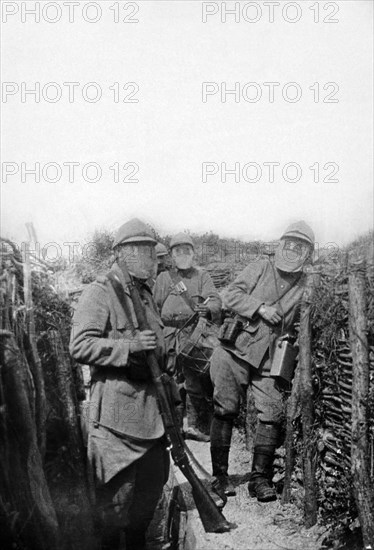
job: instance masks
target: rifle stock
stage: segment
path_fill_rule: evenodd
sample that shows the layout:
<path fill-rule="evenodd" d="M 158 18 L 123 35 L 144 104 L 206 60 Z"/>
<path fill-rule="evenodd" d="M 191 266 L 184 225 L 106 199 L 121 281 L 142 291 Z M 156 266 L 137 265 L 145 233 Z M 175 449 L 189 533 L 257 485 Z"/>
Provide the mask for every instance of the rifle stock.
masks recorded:
<path fill-rule="evenodd" d="M 236 526 L 227 521 L 217 506 L 207 490 L 192 468 L 185 449 L 185 444 L 178 425 L 174 403 L 171 397 L 170 379 L 168 375 L 161 370 L 155 351 L 147 351 L 147 361 L 156 390 L 159 408 L 164 425 L 165 431 L 170 443 L 172 456 L 175 463 L 191 485 L 193 498 L 205 531 L 215 533 L 226 532 Z M 128 272 L 124 272 L 126 282 L 128 286 L 140 331 L 150 329 L 143 305 L 138 290 Z M 124 297 L 124 292 L 121 284 L 116 278 L 112 277 L 110 279 L 117 296 L 122 304 Z"/>

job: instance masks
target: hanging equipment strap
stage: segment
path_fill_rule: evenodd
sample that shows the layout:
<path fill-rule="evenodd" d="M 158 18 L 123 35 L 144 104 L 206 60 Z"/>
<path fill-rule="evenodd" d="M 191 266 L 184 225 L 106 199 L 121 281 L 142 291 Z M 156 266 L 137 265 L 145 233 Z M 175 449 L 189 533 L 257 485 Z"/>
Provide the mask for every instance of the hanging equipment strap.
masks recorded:
<path fill-rule="evenodd" d="M 183 299 L 189 308 L 193 311 L 195 310 L 195 305 L 196 305 L 192 299 L 189 294 L 186 286 L 182 279 L 176 270 L 169 270 L 169 274 L 173 287 Z"/>

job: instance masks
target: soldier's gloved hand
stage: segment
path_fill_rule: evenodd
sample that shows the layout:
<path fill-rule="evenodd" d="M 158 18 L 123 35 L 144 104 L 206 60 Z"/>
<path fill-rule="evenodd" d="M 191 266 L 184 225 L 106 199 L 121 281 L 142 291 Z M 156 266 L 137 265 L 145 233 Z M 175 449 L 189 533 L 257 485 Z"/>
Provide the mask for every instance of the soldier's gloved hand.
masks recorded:
<path fill-rule="evenodd" d="M 281 321 L 282 317 L 280 313 L 275 306 L 268 306 L 264 304 L 262 304 L 258 310 L 259 315 L 265 320 L 271 324 L 274 325 L 278 324 Z"/>
<path fill-rule="evenodd" d="M 210 311 L 207 305 L 203 304 L 200 304 L 195 307 L 195 312 L 198 313 L 199 317 L 207 318 L 209 314 L 209 310 Z"/>
<path fill-rule="evenodd" d="M 138 333 L 134 339 L 130 343 L 130 353 L 134 353 L 144 351 L 148 351 L 156 349 L 157 345 L 157 341 L 155 332 L 150 330 L 145 330 Z"/>

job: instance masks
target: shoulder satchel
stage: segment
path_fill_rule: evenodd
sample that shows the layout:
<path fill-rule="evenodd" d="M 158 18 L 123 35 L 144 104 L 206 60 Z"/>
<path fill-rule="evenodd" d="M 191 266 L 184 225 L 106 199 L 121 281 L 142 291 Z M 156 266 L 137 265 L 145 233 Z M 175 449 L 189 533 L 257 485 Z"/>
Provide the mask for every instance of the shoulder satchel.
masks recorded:
<path fill-rule="evenodd" d="M 218 327 L 206 319 L 200 318 L 195 314 L 198 320 L 197 324 L 186 338 L 182 338 L 182 341 L 177 343 L 177 356 L 183 363 L 186 366 L 200 375 L 207 376 L 209 372 L 209 362 L 214 348 L 219 344 L 217 336 L 218 331 Z M 194 313 L 195 304 L 189 294 L 185 284 L 175 269 L 168 272 L 169 273 L 173 286 L 191 309 Z M 199 290 L 201 294 L 202 280 L 201 273 L 199 271 Z M 184 328 L 188 327 L 187 323 Z M 180 329 L 178 333 L 184 329 Z"/>
<path fill-rule="evenodd" d="M 210 358 L 214 350 L 219 344 L 218 335 L 219 327 L 213 323 L 204 318 L 200 318 L 195 328 L 185 342 L 183 347 L 178 351 L 178 356 L 182 361 L 185 366 L 202 376 L 209 375 Z"/>

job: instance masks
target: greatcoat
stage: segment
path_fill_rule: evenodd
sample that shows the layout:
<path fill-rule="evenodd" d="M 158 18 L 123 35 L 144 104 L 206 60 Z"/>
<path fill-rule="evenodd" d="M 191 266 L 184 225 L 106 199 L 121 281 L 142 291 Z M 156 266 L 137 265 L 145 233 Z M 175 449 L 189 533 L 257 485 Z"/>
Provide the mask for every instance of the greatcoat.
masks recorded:
<path fill-rule="evenodd" d="M 98 278 L 84 290 L 74 315 L 70 346 L 70 353 L 76 361 L 90 365 L 91 369 L 91 380 L 88 445 L 88 453 L 98 484 L 107 482 L 116 474 L 146 453 L 164 435 L 164 429 L 156 398 L 156 391 L 147 367 L 144 352 L 130 354 L 130 341 L 136 337 L 138 326 L 130 296 L 126 290 L 131 318 L 130 322 L 116 296 L 108 278 L 104 276 Z M 150 328 L 156 333 L 158 346 L 155 353 L 163 361 L 165 349 L 163 335 L 163 326 L 150 291 L 144 284 L 141 294 Z M 115 264 L 111 270 L 126 287 L 121 269 Z"/>

